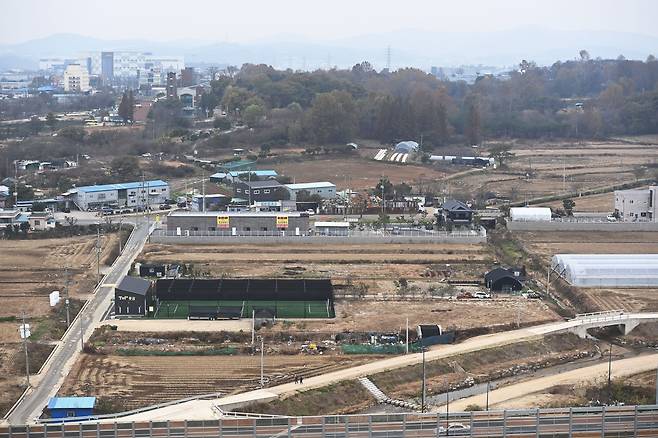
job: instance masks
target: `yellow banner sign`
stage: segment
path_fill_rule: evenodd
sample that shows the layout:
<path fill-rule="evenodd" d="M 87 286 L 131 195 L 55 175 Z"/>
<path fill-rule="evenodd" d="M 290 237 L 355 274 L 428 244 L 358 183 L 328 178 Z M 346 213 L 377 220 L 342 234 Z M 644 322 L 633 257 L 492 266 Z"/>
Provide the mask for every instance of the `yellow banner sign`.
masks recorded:
<path fill-rule="evenodd" d="M 288 228 L 288 216 L 277 216 L 276 219 L 276 227 L 279 228 Z"/>
<path fill-rule="evenodd" d="M 228 229 L 230 221 L 229 216 L 217 216 L 217 228 L 224 229 Z"/>

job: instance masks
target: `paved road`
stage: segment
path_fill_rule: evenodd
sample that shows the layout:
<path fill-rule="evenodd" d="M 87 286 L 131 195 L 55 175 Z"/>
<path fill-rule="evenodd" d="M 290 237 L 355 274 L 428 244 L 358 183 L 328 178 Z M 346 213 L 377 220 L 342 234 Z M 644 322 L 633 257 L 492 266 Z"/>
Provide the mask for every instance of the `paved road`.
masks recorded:
<path fill-rule="evenodd" d="M 141 251 L 149 233 L 145 221 L 139 220 L 122 253 L 116 260 L 89 300 L 64 336 L 47 362 L 40 374 L 31 379 L 34 385 L 23 400 L 8 418 L 9 424 L 24 424 L 39 416 L 46 405 L 50 397 L 54 396 L 79 355 L 81 348 L 81 322 L 85 340 L 90 337 L 98 321 L 102 320 L 104 315 L 111 304 L 114 287 L 128 272 L 133 261 Z"/>
<path fill-rule="evenodd" d="M 608 361 L 564 372 L 559 374 L 541 377 L 506 386 L 489 392 L 489 405 L 493 407 L 503 404 L 506 408 L 515 407 L 514 401 L 528 395 L 540 392 L 544 392 L 550 388 L 557 385 L 577 384 L 593 380 L 599 377 L 607 376 L 608 364 Z M 616 378 L 653 370 L 658 366 L 658 353 L 613 361 L 612 366 L 612 376 Z M 449 403 L 451 409 L 457 411 L 464 410 L 467 406 L 474 404 L 482 406 L 486 406 L 486 394 L 480 394 Z M 437 411 L 445 410 L 444 406 Z"/>
<path fill-rule="evenodd" d="M 206 401 L 191 401 L 130 416 L 124 418 L 134 421 L 156 420 L 165 418 L 176 419 L 211 417 L 213 404 L 227 409 L 256 402 L 267 402 L 283 396 L 291 395 L 301 391 L 323 387 L 346 380 L 352 380 L 378 373 L 421 363 L 423 358 L 421 352 L 371 362 L 367 364 L 336 371 L 305 379 L 303 385 L 289 383 L 220 398 L 212 402 Z M 475 351 L 507 345 L 550 334 L 574 330 L 581 326 L 591 326 L 593 318 L 566 320 L 515 330 L 480 336 L 469 339 L 459 344 L 434 346 L 426 354 L 426 360 L 430 361 Z M 642 320 L 653 320 L 658 317 L 657 313 L 637 314 L 625 314 L 626 318 Z M 597 316 L 601 324 L 620 323 L 619 314 L 612 317 Z"/>

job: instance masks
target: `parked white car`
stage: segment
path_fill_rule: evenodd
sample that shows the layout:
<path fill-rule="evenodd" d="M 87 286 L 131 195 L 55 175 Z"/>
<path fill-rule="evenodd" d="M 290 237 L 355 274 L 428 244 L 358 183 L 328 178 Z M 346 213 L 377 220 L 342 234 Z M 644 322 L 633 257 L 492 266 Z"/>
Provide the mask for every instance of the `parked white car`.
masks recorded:
<path fill-rule="evenodd" d="M 478 292 L 473 293 L 473 297 L 477 299 L 490 299 L 491 297 L 492 296 L 488 293 L 480 291 L 476 291 Z"/>

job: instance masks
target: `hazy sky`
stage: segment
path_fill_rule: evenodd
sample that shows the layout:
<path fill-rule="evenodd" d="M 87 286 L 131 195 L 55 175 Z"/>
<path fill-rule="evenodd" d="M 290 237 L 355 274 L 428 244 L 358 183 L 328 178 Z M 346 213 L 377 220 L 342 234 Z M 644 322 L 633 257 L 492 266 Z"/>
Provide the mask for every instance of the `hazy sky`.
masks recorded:
<path fill-rule="evenodd" d="M 405 29 L 417 29 L 439 31 L 492 31 L 536 26 L 560 30 L 607 30 L 629 32 L 658 36 L 658 0 L 652 0 L 439 0 L 230 0 L 25 0 L 0 0 L 0 43 L 14 43 L 58 33 L 75 33 L 107 39 L 145 38 L 161 41 L 181 39 L 196 39 L 213 42 L 220 41 L 245 42 L 281 35 L 297 35 L 316 40 L 331 40 L 343 37 Z"/>

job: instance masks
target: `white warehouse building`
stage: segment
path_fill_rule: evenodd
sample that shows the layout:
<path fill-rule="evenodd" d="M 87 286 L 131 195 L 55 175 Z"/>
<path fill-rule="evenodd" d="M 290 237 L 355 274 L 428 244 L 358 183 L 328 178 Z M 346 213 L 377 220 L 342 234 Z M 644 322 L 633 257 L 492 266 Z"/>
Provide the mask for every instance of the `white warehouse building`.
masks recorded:
<path fill-rule="evenodd" d="M 551 269 L 573 286 L 584 287 L 658 287 L 658 254 L 557 254 L 552 257 L 551 264 Z"/>
<path fill-rule="evenodd" d="M 324 199 L 332 199 L 336 197 L 336 186 L 330 182 L 313 182 L 309 183 L 287 184 L 285 186 L 290 195 L 290 200 L 297 201 L 297 196 L 301 191 L 305 191 L 312 195 L 318 195 Z"/>
<path fill-rule="evenodd" d="M 161 180 L 152 180 L 150 181 L 144 181 L 101 185 L 85 186 L 74 188 L 63 194 L 64 198 L 72 201 L 79 209 L 84 211 L 103 208 L 103 207 L 118 208 L 130 208 L 157 205 L 164 203 L 170 196 L 169 184 Z"/>
<path fill-rule="evenodd" d="M 534 222 L 543 221 L 551 221 L 551 209 L 547 207 L 514 207 L 510 209 L 510 217 L 512 221 Z"/>

